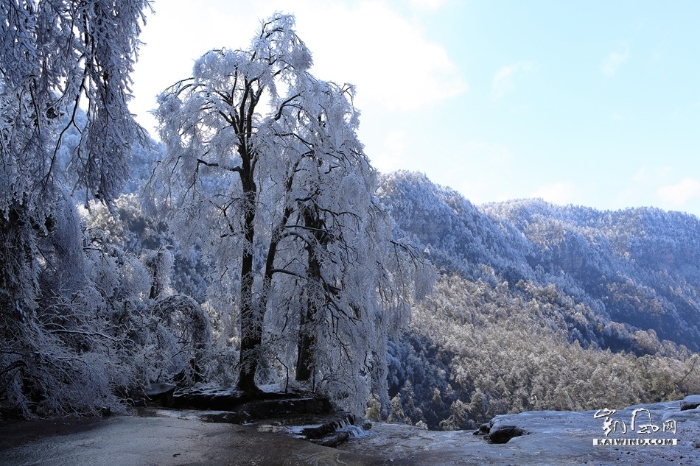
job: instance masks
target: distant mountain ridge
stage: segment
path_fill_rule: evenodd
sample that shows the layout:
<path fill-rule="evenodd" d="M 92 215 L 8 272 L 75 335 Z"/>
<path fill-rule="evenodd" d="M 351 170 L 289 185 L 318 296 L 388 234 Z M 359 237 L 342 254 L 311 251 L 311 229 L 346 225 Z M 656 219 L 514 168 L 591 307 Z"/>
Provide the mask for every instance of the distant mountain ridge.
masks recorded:
<path fill-rule="evenodd" d="M 700 219 L 692 215 L 653 208 L 637 208 L 618 211 L 600 211 L 586 207 L 553 205 L 538 199 L 518 200 L 475 206 L 454 190 L 436 185 L 423 174 L 400 171 L 382 177 L 378 194 L 389 208 L 398 228 L 397 235 L 407 237 L 423 250 L 437 268 L 448 274 L 456 274 L 473 281 L 481 280 L 494 286 L 506 281 L 511 290 L 523 290 L 526 282 L 537 286 L 554 285 L 558 292 L 593 310 L 584 318 L 570 322 L 569 341 L 578 340 L 583 347 L 593 346 L 644 354 L 658 352 L 662 339 L 685 346 L 692 351 L 700 351 Z M 646 330 L 651 341 L 640 341 L 631 336 L 638 330 Z"/>

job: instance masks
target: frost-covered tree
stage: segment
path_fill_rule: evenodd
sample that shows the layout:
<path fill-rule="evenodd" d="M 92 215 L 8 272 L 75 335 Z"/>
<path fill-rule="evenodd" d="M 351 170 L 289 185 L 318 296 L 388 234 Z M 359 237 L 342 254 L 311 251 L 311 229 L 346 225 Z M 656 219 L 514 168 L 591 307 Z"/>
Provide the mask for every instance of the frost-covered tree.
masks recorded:
<path fill-rule="evenodd" d="M 82 0 L 0 0 L 0 336 L 0 373 L 4 374 L 0 390 L 1 407 L 12 406 L 22 415 L 91 411 L 112 396 L 111 389 L 122 384 L 111 378 L 118 362 L 110 359 L 118 342 L 107 328 L 109 319 L 104 312 L 113 290 L 99 289 L 100 275 L 114 273 L 114 268 L 103 260 L 92 262 L 71 194 L 80 192 L 86 200 L 94 197 L 108 203 L 117 196 L 128 171 L 128 162 L 133 142 L 140 137 L 141 130 L 128 110 L 129 76 L 136 58 L 140 28 L 148 0 Z M 83 386 L 91 394 L 79 393 Z"/>
<path fill-rule="evenodd" d="M 332 380 L 330 366 L 341 367 L 340 361 L 353 361 L 347 376 L 368 372 L 371 348 L 352 338 L 361 327 L 364 340 L 371 339 L 372 329 L 389 325 L 389 316 L 383 317 L 376 283 L 387 275 L 378 252 L 391 231 L 374 197 L 377 178 L 357 138 L 358 112 L 353 105 L 353 87 L 319 80 L 309 73 L 312 55 L 294 31 L 294 16 L 277 14 L 263 22 L 249 48 L 242 50 L 212 49 L 196 62 L 192 77 L 176 83 L 159 97 L 160 132 L 168 151 L 160 169 L 162 197 L 174 213 L 175 230 L 210 252 L 217 278 L 214 287 L 240 321 L 239 389 L 252 394 L 258 391 L 255 379 L 257 367 L 269 357 L 282 361 L 285 347 L 296 353 L 296 362 L 284 364 L 295 367 L 299 381 L 319 376 L 318 384 Z"/>
<path fill-rule="evenodd" d="M 140 129 L 127 108 L 131 71 L 136 58 L 140 26 L 148 0 L 91 0 L 78 2 L 65 0 L 0 0 L 0 106 L 2 113 L 0 124 L 0 233 L 9 237 L 0 247 L 3 256 L 0 287 L 6 299 L 25 305 L 32 300 L 35 291 L 34 239 L 55 227 L 56 218 L 61 216 L 63 168 L 67 169 L 87 196 L 109 201 L 117 195 L 127 173 L 130 147 Z M 80 137 L 66 167 L 58 167 L 63 137 L 76 130 Z M 80 121 L 80 107 L 85 109 L 85 119 Z"/>

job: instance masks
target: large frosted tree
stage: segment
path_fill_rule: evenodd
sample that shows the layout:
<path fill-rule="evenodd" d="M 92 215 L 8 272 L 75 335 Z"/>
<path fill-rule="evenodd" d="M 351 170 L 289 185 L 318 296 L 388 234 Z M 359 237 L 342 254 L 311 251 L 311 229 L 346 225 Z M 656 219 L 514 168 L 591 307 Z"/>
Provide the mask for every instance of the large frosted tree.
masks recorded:
<path fill-rule="evenodd" d="M 240 322 L 240 351 L 238 388 L 250 394 L 257 393 L 256 369 L 269 356 L 280 359 L 282 341 L 296 353 L 296 377 L 306 381 L 318 374 L 325 382 L 334 377 L 328 374 L 344 364 L 356 364 L 349 377 L 369 373 L 371 355 L 379 361 L 384 350 L 372 348 L 385 340 L 378 335 L 389 322 L 377 292 L 377 282 L 386 275 L 378 253 L 389 232 L 384 214 L 374 201 L 376 176 L 357 138 L 358 112 L 353 105 L 353 87 L 319 80 L 309 73 L 312 55 L 294 31 L 294 16 L 277 14 L 262 23 L 249 48 L 241 50 L 222 49 L 209 51 L 196 62 L 192 77 L 178 82 L 160 96 L 158 112 L 161 136 L 167 147 L 167 156 L 159 169 L 165 201 L 175 211 L 175 229 L 215 255 L 219 291 L 230 297 L 230 311 Z"/>
<path fill-rule="evenodd" d="M 0 410 L 9 407 L 22 415 L 92 412 L 101 404 L 106 407 L 114 399 L 110 389 L 122 383 L 115 380 L 117 359 L 113 350 L 119 339 L 109 335 L 103 310 L 117 302 L 109 297 L 113 289 L 95 284 L 110 273 L 129 275 L 127 266 L 87 253 L 84 241 L 72 195 L 78 193 L 84 202 L 95 197 L 109 204 L 118 194 L 127 174 L 131 150 L 141 131 L 128 110 L 130 75 L 136 57 L 140 30 L 148 0 L 0 0 L 0 379 Z M 119 373 L 129 373 L 122 366 Z"/>
<path fill-rule="evenodd" d="M 0 223 L 2 266 L 0 277 L 0 293 L 18 306 L 30 303 L 35 290 L 34 238 L 52 229 L 61 213 L 64 188 L 78 188 L 88 198 L 96 197 L 108 202 L 116 196 L 127 174 L 131 144 L 141 130 L 128 110 L 130 75 L 136 57 L 140 27 L 148 0 L 89 0 L 81 1 L 59 0 L 0 0 L 0 106 L 2 113 L 0 124 Z M 74 151 L 68 154 L 62 151 L 64 138 L 73 132 L 79 135 Z"/>

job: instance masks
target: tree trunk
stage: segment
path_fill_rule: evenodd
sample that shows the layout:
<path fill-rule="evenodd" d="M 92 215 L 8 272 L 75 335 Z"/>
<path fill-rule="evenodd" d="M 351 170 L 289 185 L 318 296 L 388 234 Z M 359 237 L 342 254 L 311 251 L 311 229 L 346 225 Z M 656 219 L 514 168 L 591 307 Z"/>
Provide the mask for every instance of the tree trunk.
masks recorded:
<path fill-rule="evenodd" d="M 312 377 L 314 366 L 314 355 L 316 343 L 315 329 L 318 317 L 318 304 L 321 297 L 321 284 L 322 280 L 321 273 L 321 266 L 314 245 L 307 245 L 308 262 L 306 294 L 307 302 L 306 311 L 302 310 L 298 343 L 298 349 L 295 381 L 307 381 Z M 313 239 L 317 245 L 325 247 L 326 243 L 325 236 L 322 230 L 324 224 L 318 217 L 317 213 L 308 208 L 304 213 L 305 226 L 314 232 Z"/>
<path fill-rule="evenodd" d="M 313 326 L 314 319 L 317 311 L 315 305 L 311 303 L 311 299 L 307 299 L 307 307 L 306 312 L 302 311 L 300 326 L 300 333 L 298 343 L 298 353 L 297 357 L 295 381 L 308 381 L 311 377 L 313 370 L 313 366 L 314 360 L 313 355 L 316 342 Z"/>
<path fill-rule="evenodd" d="M 253 255 L 255 232 L 256 196 L 256 188 L 250 163 L 250 157 L 243 148 L 241 153 L 243 160 L 243 170 L 240 175 L 246 199 L 244 219 L 244 226 L 245 248 L 243 252 L 241 266 L 240 320 L 241 332 L 241 342 L 239 362 L 239 372 L 238 389 L 249 395 L 253 396 L 261 392 L 255 382 L 255 375 L 257 370 L 260 348 L 262 341 L 262 310 L 257 310 L 253 296 L 254 275 L 253 266 Z"/>
<path fill-rule="evenodd" d="M 262 341 L 262 326 L 253 301 L 253 284 L 254 280 L 253 269 L 253 258 L 252 251 L 243 253 L 241 272 L 241 315 L 240 319 L 241 331 L 240 364 L 238 388 L 248 394 L 254 394 L 260 391 L 254 381 L 258 363 L 259 347 Z"/>

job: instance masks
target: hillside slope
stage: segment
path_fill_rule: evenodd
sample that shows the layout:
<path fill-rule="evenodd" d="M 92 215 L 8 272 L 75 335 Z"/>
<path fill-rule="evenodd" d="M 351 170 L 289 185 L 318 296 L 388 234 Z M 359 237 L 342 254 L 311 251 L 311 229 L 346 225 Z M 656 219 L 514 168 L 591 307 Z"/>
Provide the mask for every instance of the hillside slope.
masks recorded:
<path fill-rule="evenodd" d="M 591 343 L 596 347 L 630 351 L 640 354 L 655 353 L 658 348 L 640 344 L 630 336 L 639 330 L 650 331 L 650 338 L 670 341 L 694 351 L 700 350 L 700 219 L 691 215 L 648 208 L 630 209 L 614 212 L 574 206 L 559 207 L 537 200 L 519 200 L 476 207 L 453 190 L 435 185 L 423 175 L 406 172 L 399 172 L 383 177 L 380 195 L 390 208 L 401 235 L 410 237 L 420 248 L 427 251 L 430 261 L 445 273 L 458 275 L 469 280 L 482 280 L 494 286 L 506 282 L 511 290 L 519 289 L 526 295 L 527 283 L 537 287 L 553 285 L 559 294 L 594 311 L 585 324 L 579 320 L 571 322 L 570 340 L 577 339 L 585 348 Z"/>
<path fill-rule="evenodd" d="M 426 424 L 431 428 L 464 428 L 498 414 L 536 409 L 578 410 L 674 399 L 700 390 L 700 366 L 697 356 L 700 318 L 698 264 L 700 221 L 692 216 L 646 208 L 610 213 L 579 207 L 557 207 L 538 200 L 516 201 L 476 207 L 453 190 L 435 185 L 421 174 L 399 172 L 383 177 L 379 194 L 396 221 L 396 235 L 412 241 L 441 273 L 432 294 L 413 306 L 411 327 L 392 344 L 389 379 L 393 401 L 391 420 Z"/>

